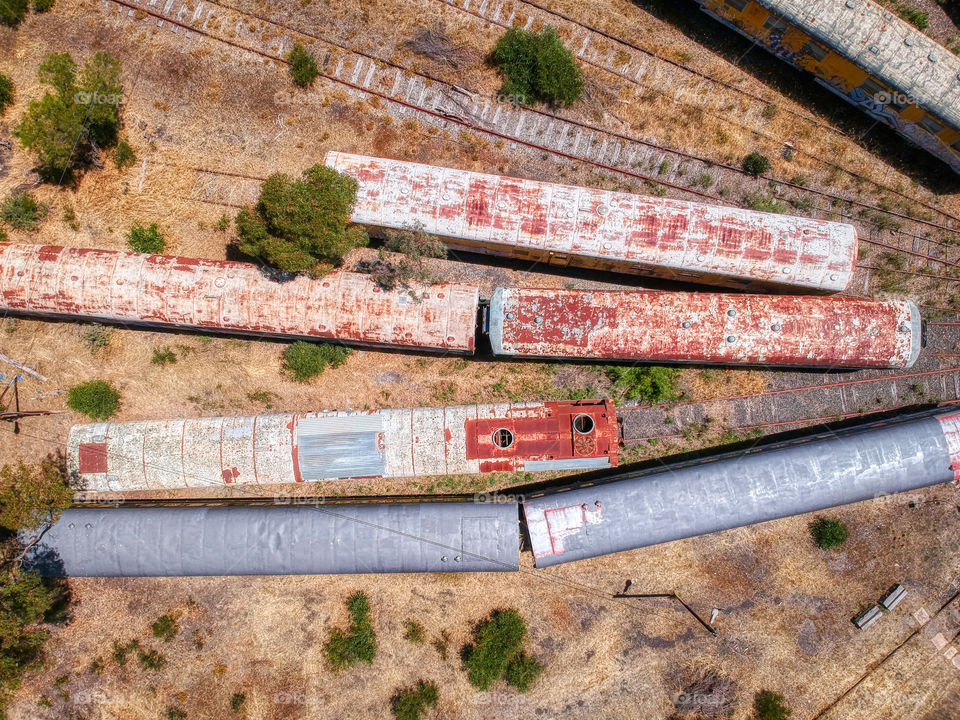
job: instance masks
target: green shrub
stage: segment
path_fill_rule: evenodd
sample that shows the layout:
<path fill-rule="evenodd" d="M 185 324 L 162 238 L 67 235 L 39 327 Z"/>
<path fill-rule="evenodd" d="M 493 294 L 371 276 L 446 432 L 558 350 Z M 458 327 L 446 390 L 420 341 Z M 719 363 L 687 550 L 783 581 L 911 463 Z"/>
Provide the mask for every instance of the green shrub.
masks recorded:
<path fill-rule="evenodd" d="M 114 640 L 111 656 L 115 663 L 120 666 L 125 666 L 128 660 L 129 653 L 134 650 L 139 650 L 139 642 L 134 639 L 123 645 L 118 641 Z"/>
<path fill-rule="evenodd" d="M 181 629 L 175 617 L 171 615 L 167 614 L 158 618 L 151 626 L 152 633 L 155 638 L 161 639 L 167 642 L 171 641 L 179 633 Z"/>
<path fill-rule="evenodd" d="M 15 96 L 14 89 L 14 85 L 11 79 L 0 72 L 0 116 L 2 116 L 7 108 L 13 101 Z"/>
<path fill-rule="evenodd" d="M 843 522 L 835 518 L 817 517 L 814 522 L 809 523 L 809 528 L 811 535 L 816 543 L 821 549 L 828 550 L 840 547 L 848 540 L 848 530 Z"/>
<path fill-rule="evenodd" d="M 117 144 L 114 153 L 114 160 L 116 167 L 120 170 L 135 164 L 137 160 L 136 153 L 126 140 L 120 140 Z"/>
<path fill-rule="evenodd" d="M 80 227 L 80 224 L 73 207 L 71 204 L 66 204 L 63 209 L 62 218 L 73 231 L 79 231 Z"/>
<path fill-rule="evenodd" d="M 81 338 L 88 347 L 92 354 L 93 353 L 108 346 L 114 329 L 111 327 L 98 324 L 91 324 L 82 326 Z"/>
<path fill-rule="evenodd" d="M 0 526 L 15 531 L 34 529 L 44 522 L 53 520 L 59 512 L 72 504 L 73 493 L 66 480 L 67 476 L 62 457 L 51 454 L 37 465 L 27 465 L 21 462 L 16 467 L 4 464 L 0 472 Z"/>
<path fill-rule="evenodd" d="M 572 53 L 566 48 L 554 29 L 548 26 L 539 34 L 512 27 L 499 40 L 490 57 L 492 64 L 498 67 L 505 78 L 500 91 L 522 105 L 538 101 L 556 105 L 569 105 L 579 99 L 583 88 L 583 75 Z"/>
<path fill-rule="evenodd" d="M 901 18 L 905 20 L 919 29 L 924 30 L 929 28 L 929 13 L 900 4 L 897 8 Z"/>
<path fill-rule="evenodd" d="M 419 720 L 428 707 L 436 706 L 438 699 L 438 691 L 436 683 L 419 681 L 416 688 L 398 690 L 391 700 L 391 709 L 397 720 Z"/>
<path fill-rule="evenodd" d="M 748 174 L 757 177 L 769 171 L 771 166 L 769 159 L 764 155 L 758 152 L 753 152 L 745 157 L 742 164 L 743 170 Z"/>
<path fill-rule="evenodd" d="M 490 617 L 475 628 L 474 643 L 464 648 L 463 653 L 464 664 L 468 672 L 468 680 L 478 689 L 485 692 L 505 676 L 510 662 L 519 653 L 527 631 L 524 621 L 516 610 L 504 610 L 492 613 Z"/>
<path fill-rule="evenodd" d="M 52 8 L 54 4 L 54 0 L 32 0 L 32 8 L 35 13 L 43 13 L 48 11 Z"/>
<path fill-rule="evenodd" d="M 146 227 L 136 222 L 131 228 L 128 234 L 128 243 L 130 248 L 134 251 L 140 253 L 159 254 L 163 252 L 165 244 L 165 240 L 156 223 L 152 223 Z"/>
<path fill-rule="evenodd" d="M 536 681 L 542 672 L 543 668 L 541 664 L 534 658 L 521 651 L 518 653 L 509 661 L 506 672 L 506 679 L 509 684 L 514 686 L 519 692 L 526 692 Z"/>
<path fill-rule="evenodd" d="M 217 230 L 222 231 L 226 231 L 230 226 L 231 221 L 228 215 L 224 213 L 221 216 L 216 225 Z"/>
<path fill-rule="evenodd" d="M 357 592 L 348 599 L 347 606 L 352 619 L 348 631 L 338 628 L 332 629 L 324 649 L 326 660 L 331 669 L 338 671 L 355 665 L 360 661 L 371 665 L 375 658 L 377 649 L 375 632 L 371 622 L 369 601 L 365 593 Z"/>
<path fill-rule="evenodd" d="M 784 700 L 783 696 L 769 691 L 761 691 L 755 696 L 754 711 L 756 720 L 787 720 L 790 716 L 792 711 L 783 705 Z"/>
<path fill-rule="evenodd" d="M 75 386 L 69 390 L 67 402 L 68 407 L 95 420 L 105 420 L 113 416 L 119 408 L 119 394 L 111 385 L 104 381 L 96 380 Z"/>
<path fill-rule="evenodd" d="M 9 242 L 9 239 L 7 234 L 5 230 L 1 227 L 0 228 L 0 242 Z"/>
<path fill-rule="evenodd" d="M 289 272 L 318 271 L 318 262 L 329 264 L 337 262 L 350 250 L 367 244 L 368 238 L 361 228 L 348 225 L 359 185 L 356 180 L 319 164 L 305 171 L 301 180 L 294 180 L 282 173 L 273 174 L 264 182 L 256 212 L 244 209 L 234 218 L 241 252 L 260 258 L 270 265 Z"/>
<path fill-rule="evenodd" d="M 329 366 L 335 369 L 345 362 L 352 350 L 343 346 L 325 343 L 314 343 L 302 341 L 295 341 L 284 352 L 284 369 L 299 381 L 305 381 L 321 374 Z"/>
<path fill-rule="evenodd" d="M 162 654 L 155 650 L 146 650 L 141 649 L 138 654 L 138 660 L 144 669 L 157 671 L 166 666 L 166 660 Z"/>
<path fill-rule="evenodd" d="M 614 387 L 620 390 L 624 399 L 632 400 L 639 398 L 649 404 L 654 405 L 679 399 L 680 394 L 675 386 L 680 370 L 676 368 L 660 366 L 607 366 L 606 371 L 607 376 L 613 383 Z"/>
<path fill-rule="evenodd" d="M 167 347 L 161 348 L 154 348 L 151 360 L 151 363 L 160 366 L 164 366 L 170 364 L 175 364 L 177 361 L 177 357 L 175 353 Z"/>
<path fill-rule="evenodd" d="M 186 711 L 178 708 L 171 707 L 167 709 L 166 716 L 168 720 L 187 720 L 188 716 Z"/>
<path fill-rule="evenodd" d="M 436 237 L 426 232 L 422 224 L 417 223 L 414 226 L 395 231 L 388 231 L 386 239 L 376 261 L 363 261 L 357 265 L 357 271 L 370 273 L 380 286 L 392 290 L 400 285 L 407 286 L 412 281 L 431 284 L 442 282 L 442 278 L 436 277 L 424 263 L 429 258 L 445 259 L 448 255 L 448 247 Z M 395 262 L 388 258 L 387 251 L 397 253 L 403 256 L 399 261 Z"/>
<path fill-rule="evenodd" d="M 231 698 L 230 706 L 233 712 L 239 712 L 243 706 L 245 702 L 246 698 L 245 694 L 241 692 L 236 692 Z"/>
<path fill-rule="evenodd" d="M 15 27 L 21 22 L 28 12 L 28 0 L 4 0 L 4 2 L 0 2 L 0 23 L 11 27 Z"/>
<path fill-rule="evenodd" d="M 414 644 L 423 644 L 425 640 L 425 629 L 421 623 L 413 620 L 407 620 L 405 626 L 405 631 L 404 638 Z"/>
<path fill-rule="evenodd" d="M 16 229 L 34 231 L 38 229 L 39 223 L 47 214 L 49 210 L 47 205 L 36 200 L 30 192 L 14 192 L 6 197 L 0 207 L 0 219 Z"/>
<path fill-rule="evenodd" d="M 106 52 L 97 52 L 87 61 L 78 77 L 78 68 L 69 53 L 55 53 L 48 56 L 38 68 L 38 80 L 56 90 L 39 100 L 30 102 L 26 112 L 13 132 L 23 145 L 38 155 L 41 174 L 48 180 L 59 181 L 79 168 L 88 166 L 97 154 L 97 150 L 111 147 L 117 142 L 120 123 L 119 109 L 122 102 L 121 62 Z"/>
<path fill-rule="evenodd" d="M 301 44 L 297 43 L 287 55 L 287 59 L 290 64 L 290 72 L 295 84 L 300 87 L 309 87 L 320 74 L 317 62 L 306 50 Z"/>

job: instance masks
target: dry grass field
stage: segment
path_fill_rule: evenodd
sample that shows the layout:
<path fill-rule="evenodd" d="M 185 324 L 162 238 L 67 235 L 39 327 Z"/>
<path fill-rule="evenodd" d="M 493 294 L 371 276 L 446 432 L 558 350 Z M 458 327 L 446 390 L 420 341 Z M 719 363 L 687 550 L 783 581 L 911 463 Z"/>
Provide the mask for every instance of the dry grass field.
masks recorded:
<path fill-rule="evenodd" d="M 798 719 L 811 720 L 864 676 L 868 678 L 824 717 L 836 720 L 906 717 L 955 718 L 960 672 L 922 634 L 908 646 L 910 665 L 888 674 L 883 659 L 914 632 L 916 610 L 933 616 L 958 589 L 960 504 L 956 487 L 947 486 L 838 509 L 852 536 L 842 551 L 827 553 L 812 545 L 805 516 L 540 571 L 524 553 L 521 573 L 481 575 L 73 580 L 73 620 L 54 629 L 45 662 L 28 675 L 9 709 L 10 719 L 160 720 L 181 709 L 188 718 L 389 718 L 392 693 L 421 679 L 437 682 L 440 699 L 430 718 L 626 718 L 665 720 L 676 712 L 677 675 L 710 668 L 733 680 L 737 699 L 732 718 L 749 719 L 753 694 L 765 688 L 783 694 Z M 31 17 L 16 31 L 0 27 L 0 71 L 14 79 L 17 98 L 0 123 L 2 141 L 31 101 L 43 95 L 36 68 L 50 52 L 68 50 L 79 60 L 105 49 L 124 62 L 124 133 L 138 154 L 137 165 L 120 172 L 110 163 L 66 187 L 38 184 L 31 155 L 17 147 L 0 155 L 0 197 L 27 184 L 52 210 L 38 232 L 9 231 L 10 240 L 123 250 L 131 223 L 159 223 L 174 254 L 225 259 L 232 233 L 215 229 L 220 217 L 237 209 L 195 199 L 203 169 L 260 178 L 277 171 L 297 174 L 335 149 L 550 180 L 642 191 L 641 183 L 464 133 L 432 132 L 321 79 L 303 103 L 277 103 L 292 88 L 286 67 L 210 40 L 191 39 L 97 0 L 58 0 L 52 11 Z M 91 350 L 82 325 L 8 318 L 0 326 L 0 352 L 36 368 L 48 381 L 27 378 L 21 388 L 23 406 L 55 413 L 23 422 L 20 435 L 0 425 L 0 462 L 33 461 L 64 446 L 70 426 L 85 420 L 64 406 L 65 390 L 84 380 L 106 378 L 122 392 L 118 420 L 563 398 L 590 388 L 599 397 L 615 392 L 599 366 L 497 362 L 365 350 L 310 383 L 296 383 L 282 373 L 283 343 L 117 328 L 105 347 Z M 915 167 L 903 169 L 855 141 L 794 124 L 785 109 L 808 112 L 801 102 L 712 51 L 641 2 L 552 0 L 549 6 L 638 45 L 769 98 L 781 109 L 760 129 L 738 125 L 736 108 L 711 114 L 674 100 L 669 88 L 634 85 L 589 66 L 587 100 L 561 114 L 728 163 L 757 148 L 771 154 L 777 176 L 803 175 L 826 187 L 855 190 L 874 203 L 877 194 L 815 159 L 826 156 L 904 193 L 909 199 L 889 199 L 907 212 L 917 200 L 960 214 L 958 183 L 930 182 Z M 500 79 L 482 61 L 502 31 L 439 0 L 314 2 L 234 0 L 230 5 L 442 77 L 480 93 L 496 93 Z M 458 659 L 473 624 L 495 609 L 516 607 L 530 626 L 529 649 L 546 666 L 542 678 L 523 696 L 503 684 L 487 695 L 474 691 Z M 606 287 L 643 281 L 454 259 L 433 264 L 445 278 L 479 283 L 484 295 L 499 285 Z M 528 478 L 497 477 L 328 483 L 321 486 L 231 489 L 233 495 L 459 493 L 509 487 Z M 345 599 L 358 588 L 370 595 L 379 648 L 375 662 L 337 674 L 325 667 L 322 648 L 331 628 L 346 624 Z M 960 287 L 953 281 L 870 272 L 858 276 L 858 287 L 948 310 L 960 308 Z M 762 393 L 771 382 L 771 371 L 682 371 L 678 384 L 688 401 Z M 404 43 L 424 26 L 443 32 L 462 50 L 457 68 L 415 54 Z M 849 619 L 897 581 L 910 589 L 905 603 L 864 634 Z M 673 602 L 612 599 L 630 577 L 635 592 L 676 592 L 704 617 L 719 609 L 714 638 Z M 111 658 L 114 644 L 134 640 L 161 653 L 167 663 L 158 670 L 145 669 L 134 656 L 123 666 Z M 168 643 L 151 636 L 150 624 L 168 612 L 178 618 L 180 633 Z M 637 451 L 634 460 L 699 448 L 702 438 Z M 429 642 L 415 646 L 402 637 L 408 618 L 424 624 Z M 955 603 L 938 616 L 946 633 L 960 629 Z M 789 163 L 778 154 L 786 140 L 810 149 Z M 162 367 L 150 362 L 155 349 L 173 350 L 177 362 Z M 248 29 L 268 38 L 277 28 L 253 19 Z M 348 255 L 347 268 L 376 252 L 367 248 Z M 430 643 L 449 634 L 446 660 Z M 864 261 L 881 264 L 885 254 L 868 248 Z M 78 218 L 76 230 L 63 217 L 68 205 Z M 235 693 L 246 696 L 238 711 L 229 706 Z"/>

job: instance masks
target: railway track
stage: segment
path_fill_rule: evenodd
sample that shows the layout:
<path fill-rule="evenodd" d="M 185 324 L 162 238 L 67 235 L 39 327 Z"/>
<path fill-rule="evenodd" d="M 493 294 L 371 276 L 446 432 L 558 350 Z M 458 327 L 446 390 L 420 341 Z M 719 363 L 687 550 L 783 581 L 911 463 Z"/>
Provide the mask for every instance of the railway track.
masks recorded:
<path fill-rule="evenodd" d="M 648 50 L 531 0 L 436 0 L 443 4 L 505 29 L 518 24 L 527 30 L 537 21 L 566 29 L 570 39 L 565 41 L 568 47 L 584 63 L 624 79 L 632 84 L 660 92 L 677 102 L 701 109 L 710 108 L 714 117 L 743 127 L 760 136 L 779 144 L 781 140 L 760 131 L 766 120 L 764 113 L 774 101 L 739 87 L 734 84 Z M 960 218 L 917 198 L 799 148 L 793 148 L 794 152 L 810 158 L 832 169 L 838 170 L 889 194 L 920 205 L 947 223 L 936 227 L 954 230 Z M 791 108 L 782 108 L 784 112 L 800 122 L 831 133 L 838 138 L 850 138 L 846 133 L 808 113 L 799 112 Z M 723 108 L 736 106 L 738 115 L 735 119 L 719 114 Z M 747 98 L 750 104 L 746 111 L 742 111 L 742 104 L 733 100 Z M 672 93 L 661 89 L 671 87 Z M 906 219 L 914 219 L 904 215 L 898 215 Z"/>
<path fill-rule="evenodd" d="M 675 182 L 678 178 L 722 172 L 742 177 L 744 171 L 733 166 L 721 166 L 704 159 L 600 129 L 589 124 L 561 118 L 539 110 L 494 103 L 432 77 L 415 73 L 382 59 L 341 46 L 323 38 L 223 4 L 201 0 L 194 8 L 175 0 L 101 0 L 104 7 L 120 7 L 130 19 L 147 19 L 182 35 L 187 43 L 206 37 L 246 52 L 250 58 L 287 64 L 285 53 L 300 36 L 327 45 L 320 76 L 346 87 L 358 98 L 377 97 L 394 106 L 398 115 L 451 132 L 466 130 L 494 138 L 499 142 L 532 149 L 584 163 L 644 182 L 715 201 L 714 195 Z M 948 267 L 960 263 L 960 252 L 951 260 L 949 246 L 927 238 L 900 232 L 897 245 L 872 237 L 872 231 L 865 242 Z M 213 200 L 223 186 L 200 176 L 191 194 L 201 201 L 242 207 L 232 199 L 251 196 L 252 187 L 227 190 L 227 199 Z M 849 220 L 842 205 L 847 199 L 810 189 L 809 193 L 841 202 L 840 210 L 813 206 L 821 215 Z M 271 24 L 283 31 L 265 40 L 250 19 Z M 663 168 L 665 162 L 672 168 L 667 177 L 649 175 L 634 169 L 644 167 Z M 250 178 L 234 173 L 218 173 L 224 177 L 232 177 L 235 183 L 247 183 Z M 219 17 L 217 10 L 235 14 L 232 18 Z M 904 235 L 910 240 L 911 248 L 903 248 Z M 947 275 L 929 275 L 947 280 L 957 280 Z M 226 27 L 231 37 L 217 35 Z M 866 209 L 874 207 L 856 201 Z"/>

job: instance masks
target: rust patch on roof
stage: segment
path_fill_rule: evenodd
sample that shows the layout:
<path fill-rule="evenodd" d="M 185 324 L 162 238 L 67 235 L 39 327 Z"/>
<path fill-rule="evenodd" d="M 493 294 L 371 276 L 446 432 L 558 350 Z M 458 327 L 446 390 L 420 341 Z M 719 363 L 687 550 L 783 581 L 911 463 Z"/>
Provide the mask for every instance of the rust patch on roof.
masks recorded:
<path fill-rule="evenodd" d="M 81 474 L 104 473 L 108 472 L 108 447 L 107 443 L 82 443 L 79 447 L 78 467 Z"/>

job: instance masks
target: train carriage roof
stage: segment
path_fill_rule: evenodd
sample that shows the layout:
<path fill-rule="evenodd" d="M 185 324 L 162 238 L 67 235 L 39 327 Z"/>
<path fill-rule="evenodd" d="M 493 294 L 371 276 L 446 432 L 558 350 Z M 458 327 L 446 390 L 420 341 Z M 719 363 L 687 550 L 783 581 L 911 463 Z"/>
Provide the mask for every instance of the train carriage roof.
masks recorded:
<path fill-rule="evenodd" d="M 936 114 L 956 128 L 960 128 L 960 58 L 887 9 L 869 0 L 755 0 L 762 6 L 781 16 L 790 23 L 802 28 L 819 41 L 847 58 L 896 91 L 906 94 L 912 102 Z"/>

